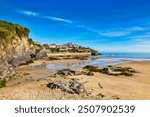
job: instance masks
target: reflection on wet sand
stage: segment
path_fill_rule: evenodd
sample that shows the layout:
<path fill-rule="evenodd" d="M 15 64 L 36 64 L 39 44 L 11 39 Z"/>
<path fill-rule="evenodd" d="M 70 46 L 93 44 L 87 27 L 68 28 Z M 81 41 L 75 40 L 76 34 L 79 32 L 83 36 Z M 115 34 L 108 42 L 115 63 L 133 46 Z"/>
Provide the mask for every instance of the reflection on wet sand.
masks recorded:
<path fill-rule="evenodd" d="M 51 69 L 59 70 L 64 69 L 72 69 L 79 68 L 85 65 L 86 64 L 82 62 L 78 62 L 76 63 L 70 63 L 56 64 L 43 64 L 34 66 L 30 66 L 30 69 L 34 71 L 38 70 Z"/>

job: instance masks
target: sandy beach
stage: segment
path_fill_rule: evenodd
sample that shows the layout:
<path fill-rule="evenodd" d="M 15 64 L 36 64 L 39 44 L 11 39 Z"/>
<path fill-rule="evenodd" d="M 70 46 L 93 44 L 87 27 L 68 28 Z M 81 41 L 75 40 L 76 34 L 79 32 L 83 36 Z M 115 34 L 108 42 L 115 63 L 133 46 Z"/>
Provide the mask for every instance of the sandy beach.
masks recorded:
<path fill-rule="evenodd" d="M 0 89 L 0 99 L 3 100 L 11 100 L 9 99 L 18 100 L 34 100 L 39 99 L 43 100 L 43 99 L 47 100 L 64 99 L 89 99 L 93 100 L 97 99 L 108 100 L 118 99 L 125 100 L 149 100 L 150 98 L 150 62 L 127 62 L 129 63 L 125 63 L 117 65 L 117 66 L 126 67 L 131 67 L 137 71 L 134 75 L 130 77 L 122 76 L 111 76 L 104 74 L 98 73 L 94 73 L 94 76 L 78 75 L 80 76 L 69 76 L 66 78 L 47 78 L 41 79 L 37 81 L 32 81 L 22 82 L 12 86 L 11 85 L 7 87 L 3 88 Z M 86 89 L 88 93 L 88 95 L 67 94 L 58 89 L 54 90 L 48 88 L 47 85 L 50 81 L 66 81 L 73 78 L 80 82 L 84 84 Z M 18 68 L 18 72 L 19 70 L 21 71 L 28 72 L 32 75 L 38 75 L 42 74 L 46 72 L 53 72 L 50 70 L 45 70 L 31 73 L 27 66 L 22 66 Z M 69 63 L 80 62 L 82 62 L 79 60 L 60 60 L 56 61 L 50 61 L 49 63 L 53 64 L 57 62 L 58 63 L 63 64 L 67 62 Z M 37 65 L 43 63 L 45 63 L 45 61 L 38 61 L 32 64 L 33 65 Z M 80 70 L 82 69 L 77 69 Z"/>

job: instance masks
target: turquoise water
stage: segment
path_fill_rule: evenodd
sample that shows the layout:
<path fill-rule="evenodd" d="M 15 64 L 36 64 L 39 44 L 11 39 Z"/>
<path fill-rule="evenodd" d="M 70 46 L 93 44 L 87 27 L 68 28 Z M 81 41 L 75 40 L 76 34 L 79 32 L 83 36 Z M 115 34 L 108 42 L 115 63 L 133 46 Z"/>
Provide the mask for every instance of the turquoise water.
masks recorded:
<path fill-rule="evenodd" d="M 122 63 L 136 61 L 150 61 L 150 53 L 102 53 L 102 55 L 98 58 L 95 60 L 93 60 L 88 64 L 92 65 L 101 66 L 116 65 Z"/>
<path fill-rule="evenodd" d="M 102 56 L 105 57 L 110 57 L 123 58 L 139 58 L 146 59 L 150 59 L 150 53 L 115 53 L 111 52 L 113 53 L 108 52 L 106 53 L 102 53 Z"/>

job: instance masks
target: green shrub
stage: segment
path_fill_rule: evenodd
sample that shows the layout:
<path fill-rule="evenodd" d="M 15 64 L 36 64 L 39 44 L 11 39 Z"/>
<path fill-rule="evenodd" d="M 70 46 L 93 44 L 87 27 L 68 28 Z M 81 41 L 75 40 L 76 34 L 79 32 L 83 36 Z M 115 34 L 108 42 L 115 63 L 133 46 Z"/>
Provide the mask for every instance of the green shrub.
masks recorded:
<path fill-rule="evenodd" d="M 11 38 L 11 36 L 20 36 L 18 37 L 28 36 L 29 32 L 30 32 L 29 29 L 17 24 L 13 24 L 5 21 L 0 20 L 0 39 L 4 38 L 5 39 Z"/>
<path fill-rule="evenodd" d="M 6 87 L 6 80 L 0 80 L 0 88 Z"/>

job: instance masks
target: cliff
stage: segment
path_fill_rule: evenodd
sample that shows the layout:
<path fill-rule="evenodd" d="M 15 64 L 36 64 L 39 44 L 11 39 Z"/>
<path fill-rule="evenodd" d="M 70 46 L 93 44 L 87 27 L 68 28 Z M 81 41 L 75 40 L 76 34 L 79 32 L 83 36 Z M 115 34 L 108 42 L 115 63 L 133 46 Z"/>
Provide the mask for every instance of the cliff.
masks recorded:
<path fill-rule="evenodd" d="M 18 63 L 14 63 L 17 65 L 25 63 L 31 60 L 29 53 L 33 51 L 34 51 L 34 45 L 30 39 L 28 37 L 29 31 L 30 33 L 29 29 L 20 25 L 16 24 L 9 23 L 5 21 L 1 21 L 0 19 L 0 79 L 4 79 L 3 78 L 14 73 L 13 69 L 13 65 L 10 64 L 15 62 L 14 61 L 14 60 Z M 18 60 L 19 59 L 21 60 Z"/>

